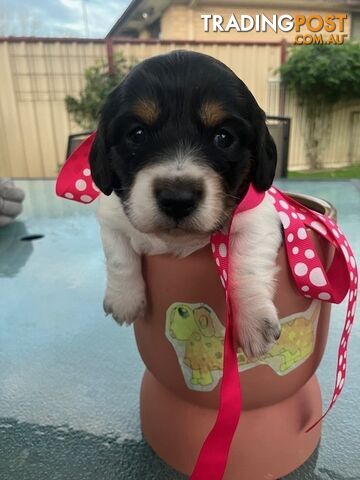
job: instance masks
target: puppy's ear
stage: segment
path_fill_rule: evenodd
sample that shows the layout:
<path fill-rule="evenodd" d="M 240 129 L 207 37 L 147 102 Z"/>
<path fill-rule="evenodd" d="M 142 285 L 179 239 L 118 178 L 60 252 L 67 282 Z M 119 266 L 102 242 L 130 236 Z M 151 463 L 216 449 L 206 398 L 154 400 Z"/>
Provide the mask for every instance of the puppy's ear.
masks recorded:
<path fill-rule="evenodd" d="M 103 124 L 100 122 L 95 139 L 90 152 L 89 159 L 92 177 L 97 187 L 106 195 L 110 195 L 113 189 L 112 182 L 112 175 L 110 165 L 109 153 L 106 141 L 106 133 Z"/>
<path fill-rule="evenodd" d="M 259 107 L 259 111 L 254 122 L 255 132 L 255 137 L 252 150 L 253 158 L 254 162 L 252 170 L 252 181 L 255 187 L 259 191 L 265 191 L 271 187 L 275 174 L 277 159 L 277 151 L 275 143 L 269 131 L 265 121 L 265 114 Z"/>

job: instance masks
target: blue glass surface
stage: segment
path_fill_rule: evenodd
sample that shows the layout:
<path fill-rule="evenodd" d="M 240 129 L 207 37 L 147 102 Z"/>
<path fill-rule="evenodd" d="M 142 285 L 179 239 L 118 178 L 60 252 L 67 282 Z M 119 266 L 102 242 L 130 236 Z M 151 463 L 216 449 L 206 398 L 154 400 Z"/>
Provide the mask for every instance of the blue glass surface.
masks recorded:
<path fill-rule="evenodd" d="M 16 223 L 0 229 L 0 480 L 109 480 L 113 479 L 178 480 L 185 478 L 168 468 L 151 450 L 141 436 L 138 399 L 143 367 L 134 342 L 132 328 L 120 328 L 102 313 L 102 300 L 105 282 L 104 260 L 93 205 L 85 206 L 56 198 L 53 192 L 53 181 L 17 181 L 26 192 L 25 211 Z M 319 449 L 303 467 L 288 476 L 287 480 L 360 480 L 360 417 L 358 413 L 360 394 L 360 326 L 355 324 L 350 345 L 347 384 L 337 405 L 324 421 L 323 435 Z M 337 206 L 340 225 L 360 258 L 360 193 L 355 182 L 340 181 L 328 182 L 306 182 L 285 181 L 278 182 L 282 189 L 322 197 Z M 325 403 L 330 399 L 336 365 L 336 352 L 344 317 L 345 305 L 333 307 L 330 338 L 319 373 Z M 43 238 L 29 242 L 20 239 L 28 234 L 43 234 Z"/>

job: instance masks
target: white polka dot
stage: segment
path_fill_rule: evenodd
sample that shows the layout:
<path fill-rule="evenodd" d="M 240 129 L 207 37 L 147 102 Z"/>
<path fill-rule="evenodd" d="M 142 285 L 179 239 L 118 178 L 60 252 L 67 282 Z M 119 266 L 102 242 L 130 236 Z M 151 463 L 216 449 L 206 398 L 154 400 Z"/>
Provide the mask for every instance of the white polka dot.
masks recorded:
<path fill-rule="evenodd" d="M 220 278 L 221 282 L 224 288 L 225 288 L 225 283 L 223 278 L 221 276 Z"/>
<path fill-rule="evenodd" d="M 83 171 L 83 175 L 86 176 L 90 176 L 91 174 L 91 172 L 89 168 L 85 168 Z"/>
<path fill-rule="evenodd" d="M 311 225 L 314 229 L 323 234 L 326 234 L 327 232 L 326 228 L 320 223 L 316 221 L 312 221 L 314 222 L 311 222 Z"/>
<path fill-rule="evenodd" d="M 80 198 L 81 201 L 85 203 L 88 203 L 92 201 L 92 198 L 88 195 L 82 195 Z"/>
<path fill-rule="evenodd" d="M 292 252 L 294 254 L 298 254 L 299 252 L 299 248 L 297 247 L 293 247 Z"/>
<path fill-rule="evenodd" d="M 355 313 L 356 302 L 355 304 L 355 301 L 352 307 L 351 314 L 352 318 L 353 317 Z"/>
<path fill-rule="evenodd" d="M 281 206 L 282 207 L 285 209 L 288 209 L 289 207 L 287 202 L 283 200 L 280 200 L 279 203 Z"/>
<path fill-rule="evenodd" d="M 273 196 L 269 194 L 268 193 L 268 197 L 272 204 L 275 204 L 276 202 L 275 198 Z"/>
<path fill-rule="evenodd" d="M 341 245 L 341 250 L 342 250 L 344 255 L 347 262 L 349 262 L 349 255 L 347 250 L 345 246 L 343 245 Z"/>
<path fill-rule="evenodd" d="M 100 192 L 99 188 L 98 188 L 94 182 L 92 182 L 92 186 L 93 188 L 96 192 Z"/>
<path fill-rule="evenodd" d="M 344 358 L 345 360 L 347 356 L 347 352 L 345 349 L 344 354 Z"/>
<path fill-rule="evenodd" d="M 301 290 L 305 292 L 309 291 L 310 287 L 309 289 L 309 286 L 305 285 L 301 287 Z"/>
<path fill-rule="evenodd" d="M 220 265 L 220 261 L 219 258 L 216 258 L 216 264 L 219 268 Z"/>
<path fill-rule="evenodd" d="M 276 193 L 276 191 L 274 187 L 272 187 L 268 190 L 271 191 L 269 192 Z"/>
<path fill-rule="evenodd" d="M 306 219 L 305 215 L 301 214 L 303 213 L 298 213 L 298 217 L 302 220 L 305 220 Z"/>
<path fill-rule="evenodd" d="M 334 404 L 338 396 L 336 392 L 333 397 L 332 403 L 333 402 Z"/>
<path fill-rule="evenodd" d="M 354 291 L 350 291 L 349 300 L 352 301 L 354 295 Z"/>
<path fill-rule="evenodd" d="M 319 268 L 321 267 L 317 267 L 313 269 L 312 269 L 309 276 L 310 282 L 315 286 L 320 286 L 318 287 L 325 286 L 327 282 L 321 269 Z"/>
<path fill-rule="evenodd" d="M 85 181 L 81 179 L 80 179 L 76 181 L 75 186 L 77 190 L 81 191 L 85 190 L 87 185 Z"/>
<path fill-rule="evenodd" d="M 336 383 L 337 387 L 338 387 L 341 381 L 342 377 L 342 373 L 340 370 L 337 375 L 337 381 Z"/>
<path fill-rule="evenodd" d="M 225 258 L 227 254 L 227 249 L 225 244 L 223 243 L 221 243 L 219 247 L 219 253 L 221 257 Z"/>
<path fill-rule="evenodd" d="M 306 265 L 306 264 L 300 262 L 295 265 L 294 271 L 297 276 L 304 276 L 308 272 L 308 268 Z"/>
<path fill-rule="evenodd" d="M 347 248 L 348 244 L 348 243 L 345 239 L 344 243 Z"/>
<path fill-rule="evenodd" d="M 73 199 L 74 197 L 74 195 L 72 193 L 68 192 L 67 191 L 64 196 L 69 199 Z"/>
<path fill-rule="evenodd" d="M 339 389 L 340 391 L 343 387 L 345 379 L 343 378 L 342 378 L 339 385 Z"/>
<path fill-rule="evenodd" d="M 214 243 L 211 244 L 212 253 L 215 253 L 215 248 L 216 248 Z"/>
<path fill-rule="evenodd" d="M 343 355 L 340 355 L 339 360 L 339 366 L 341 366 L 343 362 Z"/>
<path fill-rule="evenodd" d="M 299 218 L 298 217 L 298 215 L 294 212 L 290 214 L 292 215 L 291 216 L 295 219 Z"/>
<path fill-rule="evenodd" d="M 334 228 L 333 227 L 332 232 L 336 238 L 339 238 L 339 234 L 337 230 Z"/>
<path fill-rule="evenodd" d="M 294 240 L 294 236 L 291 232 L 287 237 L 288 242 L 292 242 Z"/>
<path fill-rule="evenodd" d="M 284 228 L 287 229 L 290 224 L 290 220 L 288 215 L 284 212 L 279 212 L 279 215 Z"/>
<path fill-rule="evenodd" d="M 311 295 L 305 294 L 304 296 L 307 298 L 311 298 Z"/>
<path fill-rule="evenodd" d="M 227 279 L 227 274 L 226 270 L 223 270 L 223 276 L 226 281 Z"/>
<path fill-rule="evenodd" d="M 354 277 L 354 276 L 353 272 L 350 272 L 350 280 L 353 281 Z"/>
<path fill-rule="evenodd" d="M 348 320 L 345 328 L 348 333 L 351 329 L 351 322 L 352 321 Z"/>
<path fill-rule="evenodd" d="M 350 256 L 350 263 L 353 268 L 355 268 L 355 260 L 353 256 Z"/>
<path fill-rule="evenodd" d="M 305 257 L 309 259 L 315 258 L 314 257 L 315 255 L 313 250 L 309 249 L 306 249 L 305 252 Z"/>
<path fill-rule="evenodd" d="M 319 299 L 324 300 L 329 300 L 331 297 L 332 296 L 328 293 L 326 292 L 321 292 L 318 296 Z"/>
<path fill-rule="evenodd" d="M 305 239 L 307 237 L 306 230 L 303 228 L 299 228 L 297 234 L 298 238 L 301 239 Z"/>

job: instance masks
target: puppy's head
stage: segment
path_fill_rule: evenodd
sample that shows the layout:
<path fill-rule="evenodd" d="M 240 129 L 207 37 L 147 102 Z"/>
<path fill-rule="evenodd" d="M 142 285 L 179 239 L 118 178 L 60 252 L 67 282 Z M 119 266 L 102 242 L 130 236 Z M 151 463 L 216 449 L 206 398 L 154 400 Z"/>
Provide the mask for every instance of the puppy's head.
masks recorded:
<path fill-rule="evenodd" d="M 91 171 L 96 184 L 104 194 L 108 195 L 114 191 L 119 198 L 130 221 L 138 230 L 148 233 L 179 235 L 210 233 L 220 228 L 229 217 L 236 203 L 242 198 L 251 181 L 258 190 L 267 190 L 273 181 L 276 163 L 276 148 L 265 124 L 265 115 L 244 83 L 224 64 L 208 56 L 193 52 L 178 51 L 145 60 L 133 69 L 120 85 L 111 92 L 103 107 L 97 134 L 90 156 Z"/>

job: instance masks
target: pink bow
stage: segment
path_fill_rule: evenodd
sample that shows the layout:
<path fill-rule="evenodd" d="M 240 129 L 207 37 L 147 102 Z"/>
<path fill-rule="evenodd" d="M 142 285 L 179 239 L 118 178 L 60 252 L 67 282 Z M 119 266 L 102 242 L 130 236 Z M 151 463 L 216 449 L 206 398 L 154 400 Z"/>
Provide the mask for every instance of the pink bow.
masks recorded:
<path fill-rule="evenodd" d="M 96 199 L 99 195 L 99 190 L 94 183 L 91 176 L 91 172 L 89 164 L 89 156 L 91 148 L 96 136 L 96 132 L 93 132 L 90 136 L 85 139 L 72 153 L 61 168 L 56 181 L 56 195 L 68 199 L 83 203 L 90 203 Z"/>
<path fill-rule="evenodd" d="M 284 241 L 290 269 L 295 283 L 300 294 L 306 297 L 339 304 L 349 291 L 347 311 L 339 347 L 336 377 L 331 403 L 324 414 L 308 431 L 315 427 L 334 405 L 343 388 L 346 374 L 347 352 L 348 341 L 355 314 L 358 278 L 357 269 L 354 255 L 344 235 L 335 223 L 326 216 L 307 208 L 272 186 L 267 193 L 279 214 L 284 230 Z M 225 334 L 223 375 L 220 392 L 220 404 L 216 422 L 203 445 L 190 480 L 221 480 L 224 474 L 231 442 L 241 414 L 242 402 L 236 351 L 232 336 L 231 300 L 228 292 L 229 272 L 229 237 L 234 216 L 243 211 L 256 207 L 264 198 L 265 194 L 257 192 L 251 185 L 246 195 L 234 212 L 227 235 L 219 232 L 212 236 L 211 241 L 213 254 L 225 292 L 226 306 L 226 329 Z M 99 191 L 92 181 L 88 160 L 89 153 L 96 134 L 94 131 L 72 154 L 61 169 L 56 185 L 56 195 L 84 203 L 89 203 L 98 197 Z M 330 268 L 326 271 L 305 228 L 311 228 L 333 245 L 336 251 Z"/>

